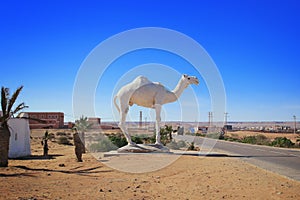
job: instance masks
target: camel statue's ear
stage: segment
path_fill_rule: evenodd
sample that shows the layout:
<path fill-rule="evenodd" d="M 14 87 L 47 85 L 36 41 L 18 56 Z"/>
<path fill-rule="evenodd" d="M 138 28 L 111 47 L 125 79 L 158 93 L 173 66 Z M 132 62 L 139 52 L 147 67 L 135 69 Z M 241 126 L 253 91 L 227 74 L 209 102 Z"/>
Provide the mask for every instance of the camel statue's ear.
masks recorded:
<path fill-rule="evenodd" d="M 183 74 L 183 76 L 185 79 L 188 75 L 187 74 Z"/>

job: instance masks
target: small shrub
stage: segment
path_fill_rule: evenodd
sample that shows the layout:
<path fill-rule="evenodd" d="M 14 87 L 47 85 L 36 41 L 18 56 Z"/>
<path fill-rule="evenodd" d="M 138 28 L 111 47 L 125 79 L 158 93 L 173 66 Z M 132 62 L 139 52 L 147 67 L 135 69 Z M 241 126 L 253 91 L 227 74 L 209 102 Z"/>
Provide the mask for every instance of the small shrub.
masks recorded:
<path fill-rule="evenodd" d="M 221 134 L 217 132 L 213 133 L 210 133 L 206 134 L 206 137 L 214 139 L 219 139 Z"/>
<path fill-rule="evenodd" d="M 187 146 L 186 142 L 181 140 L 177 142 L 175 141 L 171 141 L 171 142 L 166 144 L 167 147 L 171 149 L 178 150 L 182 148 L 186 148 Z"/>
<path fill-rule="evenodd" d="M 206 135 L 202 133 L 196 133 L 195 136 L 205 137 Z"/>
<path fill-rule="evenodd" d="M 292 147 L 294 144 L 291 140 L 285 137 L 278 137 L 274 139 L 271 144 L 272 146 L 281 147 Z"/>
<path fill-rule="evenodd" d="M 119 134 L 110 134 L 112 135 L 108 135 L 108 139 L 109 139 L 111 143 L 120 148 L 121 147 L 125 146 L 128 143 L 125 137 L 123 136 L 125 135 Z"/>
<path fill-rule="evenodd" d="M 257 141 L 255 136 L 246 136 L 242 138 L 241 142 L 243 143 L 256 144 Z"/>
<path fill-rule="evenodd" d="M 143 138 L 139 136 L 131 136 L 132 141 L 137 144 L 143 144 L 144 142 L 143 143 Z"/>
<path fill-rule="evenodd" d="M 223 138 L 227 141 L 236 142 L 241 142 L 243 141 L 238 138 L 225 136 L 225 138 Z"/>
<path fill-rule="evenodd" d="M 269 145 L 270 141 L 265 135 L 260 134 L 256 136 L 256 140 L 257 140 L 256 144 L 261 145 Z"/>
<path fill-rule="evenodd" d="M 65 136 L 68 135 L 64 132 L 57 132 L 56 135 L 59 136 Z"/>
<path fill-rule="evenodd" d="M 264 135 L 260 134 L 259 135 L 253 136 L 246 136 L 240 141 L 243 143 L 255 144 L 260 145 L 268 145 L 270 144 L 270 140 Z"/>
<path fill-rule="evenodd" d="M 224 134 L 220 134 L 218 139 L 223 140 L 225 140 L 225 138 Z"/>
<path fill-rule="evenodd" d="M 186 142 L 182 140 L 181 140 L 177 142 L 178 147 L 181 148 L 186 148 L 187 146 Z"/>
<path fill-rule="evenodd" d="M 52 140 L 55 139 L 55 134 L 53 133 L 49 133 L 48 135 L 48 139 Z"/>
<path fill-rule="evenodd" d="M 195 150 L 194 142 L 192 142 L 188 148 L 188 150 Z"/>
<path fill-rule="evenodd" d="M 58 144 L 67 145 L 72 145 L 69 139 L 67 138 L 69 137 L 64 136 L 60 136 L 57 141 Z"/>
<path fill-rule="evenodd" d="M 88 148 L 90 152 L 105 152 L 118 149 L 118 147 L 113 144 L 112 143 L 111 141 L 105 138 L 101 139 L 103 140 L 100 140 L 96 143 L 91 144 Z"/>

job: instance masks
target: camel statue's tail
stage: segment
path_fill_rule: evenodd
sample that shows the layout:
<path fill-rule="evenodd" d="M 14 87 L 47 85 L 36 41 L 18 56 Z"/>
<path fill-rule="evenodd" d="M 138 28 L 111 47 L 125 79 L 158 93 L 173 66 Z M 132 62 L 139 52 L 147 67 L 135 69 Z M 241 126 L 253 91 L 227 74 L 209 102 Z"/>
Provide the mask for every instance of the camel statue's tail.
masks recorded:
<path fill-rule="evenodd" d="M 114 98 L 114 104 L 119 113 L 120 113 L 120 109 L 116 101 L 118 96 L 116 95 Z"/>

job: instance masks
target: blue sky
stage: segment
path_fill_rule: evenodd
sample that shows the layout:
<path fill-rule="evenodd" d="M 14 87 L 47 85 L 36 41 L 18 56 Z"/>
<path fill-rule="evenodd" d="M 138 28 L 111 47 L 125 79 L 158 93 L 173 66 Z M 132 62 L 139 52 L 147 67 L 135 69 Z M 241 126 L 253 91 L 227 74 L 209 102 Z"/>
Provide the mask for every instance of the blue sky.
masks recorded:
<path fill-rule="evenodd" d="M 23 1 L 1 2 L 0 7 L 0 60 L 1 74 L 0 85 L 14 89 L 20 85 L 24 85 L 24 89 L 20 97 L 20 101 L 24 101 L 30 107 L 27 111 L 61 111 L 65 113 L 67 120 L 74 120 L 72 108 L 72 93 L 77 74 L 83 61 L 98 44 L 110 37 L 126 30 L 143 27 L 161 27 L 175 30 L 192 38 L 204 47 L 217 66 L 223 79 L 227 97 L 226 106 L 230 121 L 291 121 L 293 115 L 300 116 L 300 67 L 299 54 L 300 38 L 299 15 L 300 4 L 297 0 L 277 1 L 247 1 L 218 0 L 210 1 L 159 1 L 155 0 L 135 1 L 83 1 L 79 2 L 69 1 L 30 1 Z M 157 76 L 150 77 L 154 81 L 160 81 L 170 88 L 174 88 L 181 73 L 195 73 L 190 66 L 181 59 L 166 52 L 151 50 L 147 50 L 126 55 L 114 62 L 99 82 L 95 95 L 95 102 L 96 114 L 104 120 L 114 120 L 113 112 L 111 108 L 111 97 L 118 82 L 122 76 L 130 71 L 140 65 L 150 63 L 160 63 L 175 69 L 170 71 L 173 80 Z M 202 121 L 207 121 L 207 114 L 210 110 L 210 97 L 204 82 L 197 87 L 193 86 L 183 94 L 181 102 L 190 103 L 197 101 L 199 106 L 199 113 L 194 114 L 194 108 L 185 107 L 183 112 L 178 102 L 165 107 L 166 114 L 165 120 Z M 141 108 L 133 107 L 130 118 L 134 120 L 138 119 L 138 112 Z M 151 112 L 146 115 L 151 120 Z"/>

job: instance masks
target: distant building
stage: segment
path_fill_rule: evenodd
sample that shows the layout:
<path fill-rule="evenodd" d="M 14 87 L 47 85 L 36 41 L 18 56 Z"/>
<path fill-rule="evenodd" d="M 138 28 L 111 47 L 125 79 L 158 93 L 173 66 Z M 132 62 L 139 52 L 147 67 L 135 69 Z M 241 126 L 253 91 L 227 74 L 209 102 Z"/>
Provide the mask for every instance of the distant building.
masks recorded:
<path fill-rule="evenodd" d="M 199 126 L 198 129 L 198 133 L 205 134 L 208 132 L 208 126 Z"/>
<path fill-rule="evenodd" d="M 75 123 L 71 122 L 64 122 L 64 128 L 68 129 L 72 129 L 74 127 Z"/>
<path fill-rule="evenodd" d="M 64 128 L 64 113 L 60 112 L 26 112 L 28 115 L 29 119 L 29 123 L 30 129 L 52 128 Z"/>
<path fill-rule="evenodd" d="M 177 134 L 180 135 L 184 135 L 184 127 L 182 126 L 178 126 Z"/>
<path fill-rule="evenodd" d="M 91 128 L 93 129 L 97 129 L 100 128 L 101 120 L 101 118 L 91 117 L 89 119 L 88 117 L 88 122 L 93 125 L 92 126 Z"/>
<path fill-rule="evenodd" d="M 224 129 L 230 131 L 234 130 L 233 129 L 232 125 L 224 125 Z"/>

